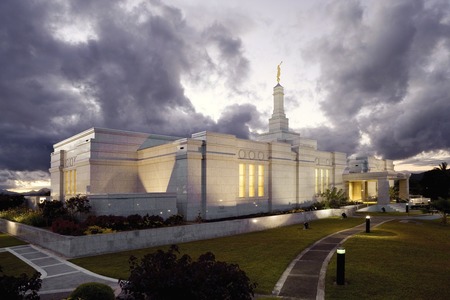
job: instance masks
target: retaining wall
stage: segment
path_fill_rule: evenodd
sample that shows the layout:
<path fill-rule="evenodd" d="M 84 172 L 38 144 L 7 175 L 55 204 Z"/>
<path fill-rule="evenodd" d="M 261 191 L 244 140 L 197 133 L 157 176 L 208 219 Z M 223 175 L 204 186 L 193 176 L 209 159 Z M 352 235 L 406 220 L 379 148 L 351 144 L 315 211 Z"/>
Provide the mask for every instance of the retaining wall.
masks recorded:
<path fill-rule="evenodd" d="M 313 220 L 335 216 L 340 216 L 344 212 L 350 216 L 356 211 L 357 206 L 348 206 L 340 209 L 332 209 L 263 217 L 197 224 L 120 232 L 116 233 L 82 236 L 64 236 L 42 229 L 6 220 L 0 218 L 0 231 L 8 233 L 32 244 L 38 245 L 65 257 L 70 258 L 80 257 L 157 246 L 174 244 L 240 234 L 308 222 Z"/>

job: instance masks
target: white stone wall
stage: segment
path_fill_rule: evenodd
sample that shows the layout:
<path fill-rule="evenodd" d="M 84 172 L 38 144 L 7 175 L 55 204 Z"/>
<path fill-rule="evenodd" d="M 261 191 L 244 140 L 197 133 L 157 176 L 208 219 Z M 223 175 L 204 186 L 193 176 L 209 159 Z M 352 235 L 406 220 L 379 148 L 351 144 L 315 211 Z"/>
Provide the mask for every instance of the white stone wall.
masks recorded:
<path fill-rule="evenodd" d="M 94 195 L 89 196 L 89 200 L 93 211 L 95 211 L 96 215 L 106 215 L 127 216 L 135 214 L 144 215 L 148 214 L 151 215 L 158 215 L 165 219 L 173 215 L 178 214 L 176 203 L 176 193 L 146 193 L 144 194 L 116 194 Z"/>

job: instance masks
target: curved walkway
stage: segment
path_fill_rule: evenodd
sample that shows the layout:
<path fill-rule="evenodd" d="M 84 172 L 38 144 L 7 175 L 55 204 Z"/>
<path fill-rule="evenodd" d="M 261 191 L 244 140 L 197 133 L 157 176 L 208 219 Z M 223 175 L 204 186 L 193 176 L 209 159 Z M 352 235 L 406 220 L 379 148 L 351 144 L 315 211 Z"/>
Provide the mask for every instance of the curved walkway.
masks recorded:
<path fill-rule="evenodd" d="M 2 251 L 8 251 L 41 273 L 42 285 L 39 294 L 42 300 L 59 300 L 66 297 L 78 286 L 83 283 L 90 282 L 97 282 L 104 283 L 111 286 L 116 292 L 120 291 L 117 279 L 102 276 L 89 271 L 69 262 L 41 248 L 29 244 L 25 245 L 3 248 Z"/>
<path fill-rule="evenodd" d="M 273 295 L 280 296 L 280 298 L 289 299 L 324 299 L 325 279 L 326 271 L 329 262 L 338 247 L 347 239 L 351 236 L 365 230 L 365 221 L 364 223 L 352 228 L 340 231 L 330 235 L 318 241 L 298 255 L 287 268 L 274 288 Z M 372 217 L 371 222 L 371 228 L 393 219 L 391 218 Z"/>

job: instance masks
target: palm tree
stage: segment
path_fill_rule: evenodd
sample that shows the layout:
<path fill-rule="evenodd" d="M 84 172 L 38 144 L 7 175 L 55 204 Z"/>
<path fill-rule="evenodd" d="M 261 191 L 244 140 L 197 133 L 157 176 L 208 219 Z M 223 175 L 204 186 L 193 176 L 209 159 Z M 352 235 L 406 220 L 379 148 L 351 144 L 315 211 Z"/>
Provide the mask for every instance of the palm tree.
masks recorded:
<path fill-rule="evenodd" d="M 347 199 L 346 193 L 345 191 L 341 189 L 337 190 L 337 188 L 333 186 L 332 190 L 328 189 L 320 195 L 326 200 L 324 202 L 325 206 L 329 206 L 331 208 L 338 208 L 346 203 Z"/>
<path fill-rule="evenodd" d="M 446 172 L 450 170 L 446 167 L 448 166 L 447 162 L 443 162 L 439 164 L 439 166 L 434 168 L 433 170 L 436 170 L 443 171 L 444 173 L 448 173 Z"/>

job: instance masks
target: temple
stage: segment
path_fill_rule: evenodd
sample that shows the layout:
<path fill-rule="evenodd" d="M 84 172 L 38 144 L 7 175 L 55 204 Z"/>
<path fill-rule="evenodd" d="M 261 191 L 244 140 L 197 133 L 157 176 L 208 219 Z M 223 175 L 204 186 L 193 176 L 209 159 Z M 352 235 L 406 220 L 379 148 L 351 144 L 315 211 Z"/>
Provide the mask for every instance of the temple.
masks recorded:
<path fill-rule="evenodd" d="M 55 144 L 50 166 L 52 198 L 61 201 L 79 194 L 87 195 L 96 214 L 128 215 L 133 214 L 156 214 L 166 217 L 179 213 L 189 221 L 197 219 L 217 219 L 277 211 L 309 206 L 318 200 L 322 192 L 333 187 L 346 190 L 350 200 L 378 199 L 379 204 L 389 204 L 389 188 L 399 180 L 400 198 L 408 198 L 408 175 L 394 171 L 393 161 L 368 157 L 348 158 L 346 153 L 322 151 L 318 149 L 316 140 L 304 138 L 289 129 L 289 122 L 284 109 L 284 88 L 278 83 L 273 89 L 273 113 L 269 121 L 268 132 L 259 135 L 253 140 L 237 138 L 233 135 L 205 131 L 193 134 L 189 137 L 178 137 L 102 128 L 91 128 Z"/>

